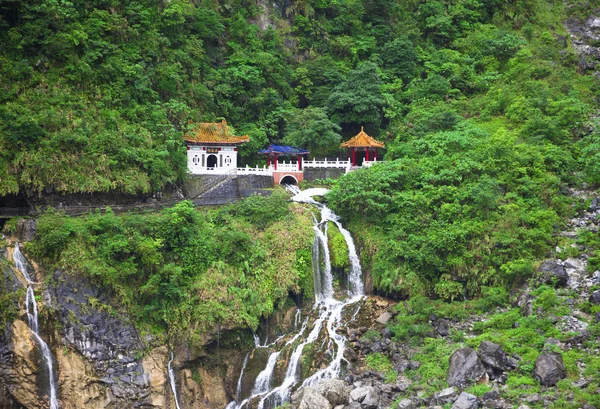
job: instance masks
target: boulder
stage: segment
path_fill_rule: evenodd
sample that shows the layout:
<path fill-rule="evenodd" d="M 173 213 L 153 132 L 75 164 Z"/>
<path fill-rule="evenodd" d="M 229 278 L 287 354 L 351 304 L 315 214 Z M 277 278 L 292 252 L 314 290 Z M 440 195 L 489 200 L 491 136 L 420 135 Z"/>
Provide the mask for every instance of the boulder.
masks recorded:
<path fill-rule="evenodd" d="M 454 387 L 449 387 L 435 394 L 433 398 L 431 403 L 442 405 L 449 403 L 453 403 L 457 398 L 458 396 Z"/>
<path fill-rule="evenodd" d="M 538 269 L 538 272 L 542 273 L 541 276 L 543 282 L 547 283 L 551 283 L 556 282 L 556 285 L 561 286 L 567 285 L 568 275 L 565 267 L 558 262 L 554 260 L 547 260 L 542 263 Z"/>
<path fill-rule="evenodd" d="M 385 339 L 390 339 L 392 338 L 394 334 L 393 333 L 390 329 L 386 327 L 387 328 L 382 329 L 381 333 L 382 337 L 387 338 Z"/>
<path fill-rule="evenodd" d="M 362 407 L 360 403 L 358 402 L 352 402 L 350 403 L 343 408 L 345 409 L 362 409 Z"/>
<path fill-rule="evenodd" d="M 343 405 L 348 402 L 349 394 L 349 390 L 345 382 L 341 380 L 337 379 L 327 379 L 320 382 L 313 386 L 315 390 L 329 401 L 332 406 Z"/>
<path fill-rule="evenodd" d="M 540 354 L 535 363 L 534 377 L 544 386 L 553 386 L 560 380 L 566 378 L 566 368 L 563 362 L 561 354 L 553 352 L 547 352 L 547 351 Z"/>
<path fill-rule="evenodd" d="M 398 373 L 402 373 L 406 371 L 410 366 L 410 361 L 407 359 L 403 358 L 401 359 L 400 359 L 394 364 L 393 369 L 397 371 Z"/>
<path fill-rule="evenodd" d="M 532 314 L 533 310 L 533 297 L 527 292 L 522 292 L 517 298 L 513 304 L 513 306 L 520 308 L 523 315 L 528 316 Z"/>
<path fill-rule="evenodd" d="M 356 388 L 351 391 L 349 396 L 352 402 L 362 402 L 366 396 L 369 392 L 369 388 L 373 388 L 372 387 L 368 387 L 364 386 L 366 387 L 360 387 Z"/>
<path fill-rule="evenodd" d="M 450 333 L 450 323 L 449 321 L 445 319 L 441 319 L 437 324 L 436 329 L 440 336 L 445 337 L 449 335 Z"/>
<path fill-rule="evenodd" d="M 462 392 L 458 398 L 453 404 L 452 409 L 477 409 L 479 406 L 478 398 L 474 395 L 470 394 L 466 392 Z"/>
<path fill-rule="evenodd" d="M 300 389 L 293 394 L 291 398 L 293 406 L 297 409 L 332 409 L 332 407 L 328 400 L 314 389 L 311 387 L 305 387 Z"/>
<path fill-rule="evenodd" d="M 392 317 L 392 315 L 388 312 L 387 311 L 383 313 L 375 320 L 379 323 L 385 325 Z"/>
<path fill-rule="evenodd" d="M 396 390 L 400 392 L 404 392 L 408 390 L 412 384 L 412 381 L 406 377 L 401 375 L 399 375 L 396 379 Z"/>
<path fill-rule="evenodd" d="M 400 401 L 397 407 L 397 409 L 416 409 L 416 405 L 409 399 L 405 399 L 401 401 Z"/>
<path fill-rule="evenodd" d="M 589 302 L 596 305 L 600 305 L 600 290 L 596 290 L 591 294 L 589 298 Z"/>
<path fill-rule="evenodd" d="M 377 409 L 379 406 L 380 401 L 380 397 L 378 392 L 376 388 L 372 388 L 366 396 L 362 402 L 362 407 L 365 409 Z"/>
<path fill-rule="evenodd" d="M 448 380 L 448 384 L 452 386 L 461 386 L 473 381 L 478 381 L 485 375 L 486 371 L 477 354 L 472 348 L 462 348 L 453 353 L 449 360 Z"/>
<path fill-rule="evenodd" d="M 508 357 L 506 355 L 502 349 L 499 345 L 489 341 L 483 341 L 480 345 L 478 350 L 478 354 L 483 364 L 496 370 L 504 371 L 516 367 L 516 362 Z"/>

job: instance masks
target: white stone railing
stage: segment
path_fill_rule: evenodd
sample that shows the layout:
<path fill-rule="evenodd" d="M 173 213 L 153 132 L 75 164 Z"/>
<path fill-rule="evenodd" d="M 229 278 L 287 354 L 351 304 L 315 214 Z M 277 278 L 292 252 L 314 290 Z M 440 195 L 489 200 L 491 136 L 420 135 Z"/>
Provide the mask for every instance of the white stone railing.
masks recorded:
<path fill-rule="evenodd" d="M 303 160 L 303 168 L 347 168 L 351 166 L 350 160 L 344 160 L 340 161 L 337 157 L 335 161 L 326 159 L 318 161 L 316 159 L 310 160 Z"/>
<path fill-rule="evenodd" d="M 242 168 L 237 168 L 236 170 L 236 174 L 239 175 L 252 175 L 250 174 L 262 175 L 271 176 L 272 174 L 272 169 L 265 166 L 261 167 L 255 166 L 257 167 L 252 168 L 247 165 L 246 167 Z"/>
<path fill-rule="evenodd" d="M 298 165 L 297 163 L 287 162 L 278 162 L 276 171 L 287 172 L 298 172 Z M 270 169 L 275 170 L 275 169 L 272 163 Z"/>

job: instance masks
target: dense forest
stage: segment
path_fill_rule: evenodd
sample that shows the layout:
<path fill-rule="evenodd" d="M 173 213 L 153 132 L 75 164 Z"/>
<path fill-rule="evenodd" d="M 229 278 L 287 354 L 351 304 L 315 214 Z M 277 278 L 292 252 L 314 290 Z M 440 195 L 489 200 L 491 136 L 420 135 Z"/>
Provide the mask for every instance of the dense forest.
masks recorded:
<path fill-rule="evenodd" d="M 186 172 L 185 151 L 181 136 L 192 123 L 226 118 L 239 134 L 249 134 L 251 141 L 240 150 L 244 162 L 253 163 L 255 151 L 270 142 L 282 142 L 309 148 L 314 156 L 340 155 L 339 144 L 364 126 L 367 132 L 387 144 L 386 162 L 336 180 L 327 200 L 349 222 L 364 249 L 362 257 L 372 272 L 376 291 L 403 296 L 424 294 L 450 300 L 478 294 L 493 285 L 514 286 L 533 274 L 537 261 L 556 245 L 555 232 L 574 210 L 568 188 L 600 182 L 600 137 L 594 122 L 599 84 L 585 59 L 571 45 L 564 21 L 581 21 L 598 6 L 592 2 L 560 1 L 437 0 L 433 1 L 290 0 L 267 5 L 251 1 L 84 1 L 50 0 L 0 3 L 0 195 L 18 194 L 118 192 L 145 195 L 182 182 Z M 120 230 L 142 232 L 140 222 L 109 218 L 71 229 L 72 236 L 103 233 L 120 238 Z M 147 249 L 166 251 L 169 240 L 157 226 L 147 247 L 126 250 L 139 255 L 141 270 L 154 268 L 143 259 Z M 50 230 L 38 247 L 39 255 L 59 261 L 63 243 Z M 108 285 L 118 284 L 131 266 L 124 265 Z M 62 223 L 52 215 L 41 221 L 41 228 Z M 152 300 L 153 283 L 141 284 Z M 172 214 L 188 210 L 179 206 Z M 66 252 L 63 260 L 75 260 Z M 199 264 L 212 268 L 206 259 Z M 591 266 L 600 264 L 593 256 Z"/>

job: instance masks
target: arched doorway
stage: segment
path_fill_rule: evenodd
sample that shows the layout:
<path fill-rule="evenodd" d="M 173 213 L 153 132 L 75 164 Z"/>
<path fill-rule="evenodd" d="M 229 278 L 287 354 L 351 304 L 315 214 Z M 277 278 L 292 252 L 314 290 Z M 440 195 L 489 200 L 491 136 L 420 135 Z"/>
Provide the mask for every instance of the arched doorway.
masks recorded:
<path fill-rule="evenodd" d="M 216 155 L 212 154 L 207 157 L 207 168 L 216 168 L 218 163 L 218 159 Z"/>
<path fill-rule="evenodd" d="M 290 175 L 285 175 L 280 181 L 280 185 L 297 185 L 298 182 L 297 182 L 296 178 Z"/>

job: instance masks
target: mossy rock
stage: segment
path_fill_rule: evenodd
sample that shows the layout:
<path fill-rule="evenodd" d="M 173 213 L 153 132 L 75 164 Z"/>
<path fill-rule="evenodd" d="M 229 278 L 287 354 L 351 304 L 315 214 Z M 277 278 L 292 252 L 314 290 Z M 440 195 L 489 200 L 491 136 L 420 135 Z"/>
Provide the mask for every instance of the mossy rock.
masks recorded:
<path fill-rule="evenodd" d="M 336 223 L 328 222 L 327 237 L 328 235 L 328 245 L 330 252 L 330 256 L 331 266 L 335 268 L 345 268 L 349 267 L 348 248 L 345 240 L 343 236 L 335 224 Z"/>

